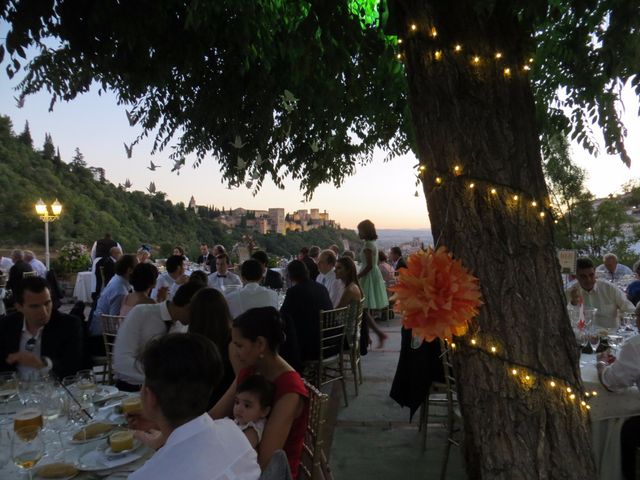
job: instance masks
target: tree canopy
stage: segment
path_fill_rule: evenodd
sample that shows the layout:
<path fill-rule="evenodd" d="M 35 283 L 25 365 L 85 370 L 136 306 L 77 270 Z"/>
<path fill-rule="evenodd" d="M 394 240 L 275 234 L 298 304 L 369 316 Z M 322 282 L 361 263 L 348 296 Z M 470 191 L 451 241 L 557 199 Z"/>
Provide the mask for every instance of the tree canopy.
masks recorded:
<path fill-rule="evenodd" d="M 5 43 L 10 59 L 6 69 L 10 77 L 26 67 L 20 87 L 22 96 L 44 89 L 52 93 L 52 102 L 72 99 L 98 83 L 100 90 L 116 90 L 120 101 L 130 107 L 129 120 L 141 126 L 140 136 L 154 135 L 156 150 L 172 145 L 175 160 L 195 152 L 198 163 L 211 154 L 222 166 L 225 180 L 236 185 L 252 177 L 258 190 L 267 174 L 280 186 L 283 175 L 291 174 L 309 195 L 323 181 L 339 185 L 345 176 L 353 174 L 358 163 L 370 160 L 376 147 L 392 156 L 408 151 L 414 145 L 403 66 L 401 38 L 409 27 L 397 24 L 398 10 L 406 7 L 402 1 L 355 0 L 339 2 L 269 0 L 242 2 L 223 0 L 215 2 L 163 0 L 130 3 L 113 0 L 47 0 L 39 2 L 2 0 L 0 4 L 0 16 L 11 25 Z M 618 153 L 627 165 L 630 160 L 624 146 L 625 129 L 619 115 L 620 86 L 628 84 L 640 93 L 640 4 L 615 0 L 509 1 L 483 0 L 452 6 L 446 3 L 430 5 L 434 10 L 451 9 L 450 24 L 437 26 L 439 39 L 464 42 L 466 33 L 457 25 L 455 8 L 474 9 L 478 17 L 517 15 L 519 31 L 512 35 L 531 35 L 530 52 L 512 52 L 509 45 L 496 45 L 493 52 L 474 52 L 492 56 L 498 51 L 508 58 L 532 57 L 534 61 L 531 73 L 539 111 L 539 124 L 547 134 L 572 131 L 572 136 L 593 152 L 597 146 L 590 132 L 593 125 L 602 127 L 609 153 Z M 26 48 L 35 47 L 36 56 L 25 65 Z M 489 45 L 493 33 L 486 32 Z"/>

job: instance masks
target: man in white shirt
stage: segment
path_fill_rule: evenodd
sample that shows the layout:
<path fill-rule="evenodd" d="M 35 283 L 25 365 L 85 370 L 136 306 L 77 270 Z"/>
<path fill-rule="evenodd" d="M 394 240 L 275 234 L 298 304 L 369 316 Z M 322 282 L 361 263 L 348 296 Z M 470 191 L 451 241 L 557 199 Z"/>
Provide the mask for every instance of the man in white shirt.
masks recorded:
<path fill-rule="evenodd" d="M 35 253 L 29 250 L 24 250 L 24 261 L 30 264 L 33 269 L 39 277 L 46 278 L 47 269 L 45 265 L 41 261 L 37 259 Z"/>
<path fill-rule="evenodd" d="M 222 377 L 224 367 L 220 355 L 212 342 L 198 334 L 165 335 L 149 343 L 141 357 L 141 365 L 145 373 L 145 381 L 141 391 L 142 415 L 160 430 L 161 438 L 165 439 L 164 445 L 139 469 L 128 477 L 132 480 L 172 480 L 176 479 L 205 480 L 221 479 L 230 480 L 257 480 L 261 474 L 256 452 L 252 447 L 247 438 L 231 419 L 214 420 L 206 413 L 207 405 L 212 392 Z"/>
<path fill-rule="evenodd" d="M 159 275 L 157 280 L 155 289 L 152 291 L 151 298 L 155 299 L 157 302 L 161 302 L 165 300 L 171 300 L 179 287 L 187 282 L 189 278 L 185 273 L 184 261 L 184 257 L 180 255 L 172 255 L 165 262 L 166 271 Z"/>
<path fill-rule="evenodd" d="M 578 306 L 582 303 L 585 307 L 597 308 L 595 323 L 598 327 L 609 328 L 614 328 L 618 326 L 618 318 L 620 313 L 633 313 L 635 309 L 634 305 L 627 299 L 625 294 L 613 284 L 605 280 L 596 279 L 595 270 L 592 261 L 587 258 L 579 258 L 577 262 L 577 276 L 578 283 L 566 290 L 565 293 L 571 305 Z"/>
<path fill-rule="evenodd" d="M 596 269 L 596 275 L 612 282 L 620 279 L 625 276 L 633 275 L 633 271 L 627 266 L 619 263 L 616 255 L 612 253 L 608 253 L 603 256 L 603 264 L 598 266 Z"/>
<path fill-rule="evenodd" d="M 161 303 L 137 305 L 131 310 L 119 328 L 114 347 L 113 356 L 113 367 L 117 380 L 116 387 L 124 391 L 138 391 L 144 380 L 144 374 L 138 369 L 138 359 L 148 341 L 155 337 L 171 332 L 182 333 L 186 332 L 189 321 L 189 304 L 193 295 L 203 287 L 200 282 L 188 282 L 178 289 L 172 301 L 166 301 Z"/>
<path fill-rule="evenodd" d="M 278 310 L 278 296 L 276 291 L 260 286 L 259 283 L 262 278 L 262 266 L 256 259 L 250 259 L 243 262 L 241 269 L 241 277 L 245 284 L 243 288 L 233 291 L 226 295 L 226 298 L 232 317 L 235 318 L 246 311 L 252 308 L 272 306 Z"/>
<path fill-rule="evenodd" d="M 337 279 L 334 270 L 336 262 L 336 258 L 335 253 L 331 250 L 323 250 L 319 255 L 317 265 L 320 273 L 316 278 L 316 282 L 322 284 L 327 288 L 332 304 L 334 308 L 338 305 L 344 291 L 344 284 L 341 280 Z"/>
<path fill-rule="evenodd" d="M 217 255 L 215 262 L 215 269 L 212 273 L 208 275 L 208 286 L 216 289 L 224 293 L 227 289 L 227 287 L 242 287 L 242 282 L 239 276 L 228 270 L 228 263 L 229 259 L 227 253 Z"/>
<path fill-rule="evenodd" d="M 617 358 L 606 351 L 597 355 L 597 367 L 599 380 L 605 388 L 613 392 L 623 391 L 632 386 L 640 387 L 640 334 L 628 339 L 621 348 Z M 626 420 L 621 429 L 621 445 L 622 467 L 625 478 L 635 478 L 635 464 L 636 448 L 640 446 L 640 416 L 635 416 Z M 637 324 L 640 329 L 640 317 L 637 317 Z"/>

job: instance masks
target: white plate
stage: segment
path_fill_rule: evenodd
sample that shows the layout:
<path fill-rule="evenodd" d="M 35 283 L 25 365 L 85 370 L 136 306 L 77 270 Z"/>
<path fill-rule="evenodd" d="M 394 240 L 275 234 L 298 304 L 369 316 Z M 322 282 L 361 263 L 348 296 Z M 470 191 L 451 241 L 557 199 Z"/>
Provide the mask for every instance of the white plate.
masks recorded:
<path fill-rule="evenodd" d="M 89 424 L 86 425 L 80 429 L 74 432 L 73 433 L 69 442 L 71 444 L 84 444 L 92 442 L 106 438 L 110 435 L 117 426 L 115 422 L 108 421 L 104 422 L 92 422 L 95 423 L 110 423 L 114 425 L 112 429 L 92 438 L 84 440 L 77 440 L 73 439 L 73 435 L 79 431 L 83 428 L 86 428 Z"/>
<path fill-rule="evenodd" d="M 93 450 L 81 454 L 75 464 L 76 468 L 83 471 L 97 472 L 111 469 L 125 465 L 139 460 L 142 456 L 142 451 L 141 449 L 116 458 L 107 457 L 104 452 L 105 445 L 101 445 L 101 446 Z"/>
<path fill-rule="evenodd" d="M 93 402 L 102 402 L 107 400 L 112 397 L 117 396 L 120 392 L 115 386 L 105 385 L 101 385 L 97 390 L 93 398 Z"/>
<path fill-rule="evenodd" d="M 41 477 L 38 473 L 39 469 L 47 465 L 45 464 L 41 464 L 43 465 L 38 465 L 38 466 L 34 471 L 34 478 L 38 479 L 42 479 L 46 477 Z M 79 470 L 76 474 L 69 476 L 64 477 L 60 477 L 56 480 L 69 480 L 76 477 L 79 473 Z M 59 463 L 57 462 L 52 462 L 55 463 Z M 67 463 L 69 462 L 65 462 L 63 463 Z"/>

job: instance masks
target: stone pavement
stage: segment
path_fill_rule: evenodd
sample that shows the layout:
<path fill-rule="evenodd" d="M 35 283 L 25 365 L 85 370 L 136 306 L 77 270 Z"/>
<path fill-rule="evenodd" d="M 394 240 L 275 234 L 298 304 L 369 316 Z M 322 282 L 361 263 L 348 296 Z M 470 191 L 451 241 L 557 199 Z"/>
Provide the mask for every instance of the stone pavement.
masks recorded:
<path fill-rule="evenodd" d="M 434 414 L 429 421 L 426 453 L 421 450 L 421 435 L 418 431 L 419 410 L 414 417 L 413 422 L 409 424 L 409 409 L 401 407 L 388 396 L 396 367 L 400 348 L 400 320 L 396 318 L 379 324 L 389 336 L 383 350 L 370 350 L 368 355 L 361 358 L 364 382 L 360 387 L 359 397 L 355 397 L 353 380 L 350 375 L 347 380 L 347 387 L 349 406 L 345 407 L 340 394 L 341 388 L 336 381 L 330 399 L 334 418 L 337 409 L 337 419 L 329 421 L 334 424 L 332 445 L 330 451 L 330 463 L 335 480 L 384 479 L 438 479 L 446 440 L 445 417 L 443 412 L 432 408 Z M 452 445 L 448 464 L 447 479 L 466 479 L 460 448 Z"/>

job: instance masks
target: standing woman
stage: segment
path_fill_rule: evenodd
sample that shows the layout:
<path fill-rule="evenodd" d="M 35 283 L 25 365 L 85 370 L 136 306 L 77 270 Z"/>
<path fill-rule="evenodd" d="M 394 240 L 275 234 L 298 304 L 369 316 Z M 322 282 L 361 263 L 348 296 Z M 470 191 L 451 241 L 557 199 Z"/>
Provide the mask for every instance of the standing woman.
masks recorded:
<path fill-rule="evenodd" d="M 366 354 L 368 345 L 368 330 L 367 325 L 378 335 L 379 347 L 382 347 L 387 336 L 379 327 L 376 323 L 371 314 L 371 310 L 379 310 L 387 307 L 389 302 L 385 283 L 379 268 L 378 267 L 378 250 L 375 241 L 378 237 L 373 223 L 369 220 L 364 220 L 357 225 L 359 239 L 360 238 L 364 240 L 364 244 L 360 253 L 359 257 L 361 268 L 358 277 L 364 297 L 364 317 L 367 321 L 363 323 L 363 329 L 361 337 L 361 354 Z"/>
<path fill-rule="evenodd" d="M 232 319 L 227 302 L 221 292 L 213 288 L 203 288 L 194 295 L 189 305 L 189 316 L 190 320 L 187 332 L 200 334 L 206 337 L 216 345 L 220 354 L 224 371 L 221 380 L 214 389 L 209 400 L 208 409 L 212 408 L 223 396 L 235 379 L 235 373 L 229 358 L 229 346 L 231 338 L 231 323 Z"/>
<path fill-rule="evenodd" d="M 279 346 L 284 342 L 283 322 L 278 311 L 274 307 L 252 308 L 233 320 L 231 354 L 235 356 L 234 363 L 238 363 L 240 370 L 236 379 L 222 398 L 209 413 L 215 419 L 232 416 L 237 386 L 249 376 L 255 374 L 261 375 L 275 386 L 274 404 L 264 429 L 261 441 L 258 446 L 258 461 L 262 469 L 266 468 L 274 452 L 280 448 L 286 453 L 293 478 L 298 478 L 298 472 L 308 418 L 308 392 L 300 376 L 278 353 Z"/>

